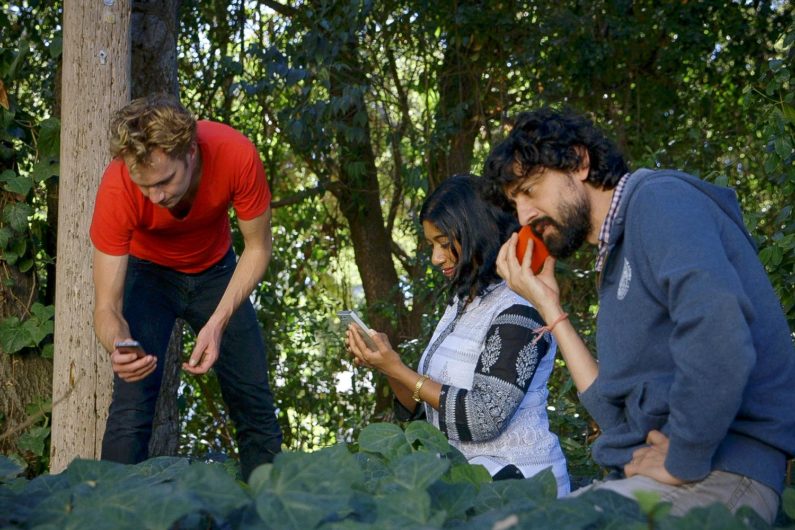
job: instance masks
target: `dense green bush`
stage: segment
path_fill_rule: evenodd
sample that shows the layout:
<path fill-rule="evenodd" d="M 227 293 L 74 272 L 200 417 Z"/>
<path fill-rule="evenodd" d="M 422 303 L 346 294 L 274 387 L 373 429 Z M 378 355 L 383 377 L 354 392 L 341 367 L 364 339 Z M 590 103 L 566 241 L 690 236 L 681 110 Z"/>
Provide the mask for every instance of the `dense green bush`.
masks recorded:
<path fill-rule="evenodd" d="M 76 460 L 60 475 L 43 475 L 31 480 L 15 478 L 22 470 L 14 462 L 0 456 L 0 527 L 61 529 L 276 528 L 283 529 L 432 528 L 493 529 L 526 528 L 684 528 L 701 529 L 766 528 L 754 512 L 743 512 L 733 516 L 722 506 L 693 510 L 681 519 L 668 515 L 666 505 L 644 497 L 639 504 L 609 492 L 596 492 L 565 500 L 556 499 L 556 482 L 549 470 L 530 479 L 493 482 L 482 466 L 470 466 L 437 429 L 424 422 L 413 422 L 404 431 L 390 423 L 373 424 L 363 430 L 356 446 L 337 445 L 311 453 L 293 452 L 280 454 L 274 463 L 257 468 L 246 485 L 235 479 L 236 469 L 213 463 L 191 463 L 186 459 L 162 457 L 131 466 L 99 461 Z M 795 514 L 795 490 L 786 494 L 782 524 L 792 525 Z"/>

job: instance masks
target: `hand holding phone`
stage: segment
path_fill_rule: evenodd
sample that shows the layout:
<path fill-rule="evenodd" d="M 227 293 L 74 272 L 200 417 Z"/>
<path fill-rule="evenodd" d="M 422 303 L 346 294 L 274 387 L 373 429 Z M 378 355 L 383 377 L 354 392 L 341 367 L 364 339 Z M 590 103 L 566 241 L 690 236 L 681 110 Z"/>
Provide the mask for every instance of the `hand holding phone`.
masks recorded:
<path fill-rule="evenodd" d="M 533 254 L 531 258 L 531 269 L 534 274 L 538 274 L 541 270 L 546 259 L 549 254 L 548 250 L 542 239 L 533 232 L 529 225 L 524 225 L 518 233 L 519 238 L 517 245 L 517 257 L 521 263 L 529 241 L 533 239 Z"/>
<path fill-rule="evenodd" d="M 119 350 L 122 353 L 128 354 L 129 353 L 133 353 L 137 354 L 137 358 L 145 357 L 146 353 L 141 345 L 138 341 L 131 339 L 127 339 L 129 340 L 118 341 L 114 344 L 115 348 Z"/>
<path fill-rule="evenodd" d="M 346 328 L 352 323 L 358 327 L 360 336 L 362 337 L 369 349 L 377 351 L 378 349 L 370 334 L 370 329 L 361 319 L 355 311 L 351 310 L 342 310 L 337 313 L 343 326 Z"/>

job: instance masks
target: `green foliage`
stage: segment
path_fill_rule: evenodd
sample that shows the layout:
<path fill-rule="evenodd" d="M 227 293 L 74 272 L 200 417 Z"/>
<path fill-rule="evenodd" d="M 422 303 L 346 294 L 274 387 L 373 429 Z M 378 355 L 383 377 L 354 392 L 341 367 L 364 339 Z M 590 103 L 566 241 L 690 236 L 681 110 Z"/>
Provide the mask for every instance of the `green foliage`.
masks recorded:
<path fill-rule="evenodd" d="M 0 350 L 5 353 L 16 353 L 28 348 L 51 358 L 51 337 L 53 325 L 52 297 L 47 298 L 46 291 L 48 280 L 47 267 L 52 264 L 51 256 L 54 252 L 55 227 L 46 222 L 48 209 L 48 190 L 57 183 L 60 142 L 60 120 L 48 115 L 52 106 L 54 76 L 60 55 L 50 47 L 59 29 L 58 2 L 35 14 L 31 6 L 22 5 L 3 15 L 3 31 L 0 35 L 0 78 L 3 97 L 9 104 L 0 106 L 0 257 L 12 269 L 4 268 L 2 278 L 8 293 L 13 291 L 18 281 L 15 272 L 33 278 L 34 293 L 15 293 L 17 307 L 13 310 L 9 299 L 2 313 L 14 315 L 0 321 Z M 43 300 L 43 304 L 30 305 L 30 300 Z M 54 288 L 54 277 L 48 287 Z"/>
<path fill-rule="evenodd" d="M 791 67 L 795 58 L 795 26 L 778 39 L 776 56 L 768 61 L 767 68 L 761 75 L 759 82 L 746 90 L 745 107 L 757 116 L 758 138 L 764 146 L 765 155 L 760 173 L 763 177 L 758 181 L 760 202 L 757 209 L 751 210 L 749 220 L 759 241 L 761 259 L 781 300 L 791 328 L 795 328 L 795 292 L 792 288 L 795 283 L 795 220 L 792 214 L 792 209 L 795 202 L 795 92 L 792 88 Z"/>
<path fill-rule="evenodd" d="M 391 424 L 375 424 L 363 429 L 357 450 L 340 444 L 311 453 L 297 452 L 279 454 L 273 463 L 256 468 L 247 485 L 239 482 L 223 466 L 167 457 L 153 459 L 134 466 L 98 461 L 76 460 L 59 475 L 43 475 L 31 480 L 15 478 L 22 470 L 11 460 L 0 456 L 0 526 L 7 528 L 102 528 L 125 529 L 211 528 L 346 529 L 369 528 L 590 528 L 594 529 L 635 528 L 690 529 L 765 528 L 753 513 L 740 511 L 735 517 L 720 505 L 693 510 L 681 518 L 668 515 L 652 499 L 641 507 L 631 500 L 606 491 L 589 492 L 576 498 L 557 500 L 554 475 L 547 470 L 530 479 L 493 482 L 481 466 L 472 466 L 424 422 L 410 423 L 405 431 Z M 792 490 L 784 492 L 785 511 L 791 509 Z"/>
<path fill-rule="evenodd" d="M 27 348 L 33 348 L 45 350 L 45 341 L 50 340 L 54 330 L 54 307 L 36 303 L 31 307 L 29 318 L 21 322 L 17 316 L 12 316 L 0 321 L 0 350 L 8 354 L 17 353 Z M 51 348 L 46 348 L 45 356 L 51 357 Z"/>

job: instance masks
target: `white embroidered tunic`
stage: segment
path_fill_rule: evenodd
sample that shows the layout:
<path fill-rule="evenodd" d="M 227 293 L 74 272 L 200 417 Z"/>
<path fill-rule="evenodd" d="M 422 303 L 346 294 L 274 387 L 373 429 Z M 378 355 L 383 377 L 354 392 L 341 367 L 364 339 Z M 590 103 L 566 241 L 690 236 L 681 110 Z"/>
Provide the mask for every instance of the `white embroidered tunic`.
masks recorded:
<path fill-rule="evenodd" d="M 474 299 L 459 316 L 461 304 L 458 298 L 446 309 L 419 363 L 419 372 L 442 384 L 439 412 L 424 403 L 427 420 L 445 433 L 451 444 L 460 450 L 472 464 L 482 464 L 493 475 L 511 463 L 527 478 L 551 466 L 558 483 L 558 496 L 569 493 L 569 482 L 565 459 L 556 436 L 550 432 L 546 408 L 548 394 L 547 381 L 553 368 L 557 345 L 549 333 L 533 344 L 534 330 L 542 326 L 541 316 L 531 305 L 502 282 L 490 287 L 487 293 Z"/>

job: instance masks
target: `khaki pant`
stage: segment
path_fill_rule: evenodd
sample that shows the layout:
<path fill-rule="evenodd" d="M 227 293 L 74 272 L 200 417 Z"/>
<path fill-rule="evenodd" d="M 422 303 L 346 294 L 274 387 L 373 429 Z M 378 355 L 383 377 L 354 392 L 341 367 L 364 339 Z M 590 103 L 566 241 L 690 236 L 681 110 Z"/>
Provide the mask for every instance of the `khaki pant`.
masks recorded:
<path fill-rule="evenodd" d="M 772 489 L 747 477 L 722 471 L 713 471 L 703 480 L 679 486 L 673 486 L 661 483 L 648 477 L 636 475 L 630 478 L 614 480 L 597 481 L 570 494 L 573 498 L 594 489 L 604 489 L 613 491 L 627 497 L 635 499 L 633 493 L 637 491 L 649 491 L 659 493 L 662 501 L 673 503 L 671 515 L 683 515 L 693 508 L 707 506 L 717 502 L 723 504 L 733 513 L 743 506 L 753 508 L 767 523 L 772 524 L 777 514 L 779 499 L 777 493 Z"/>

